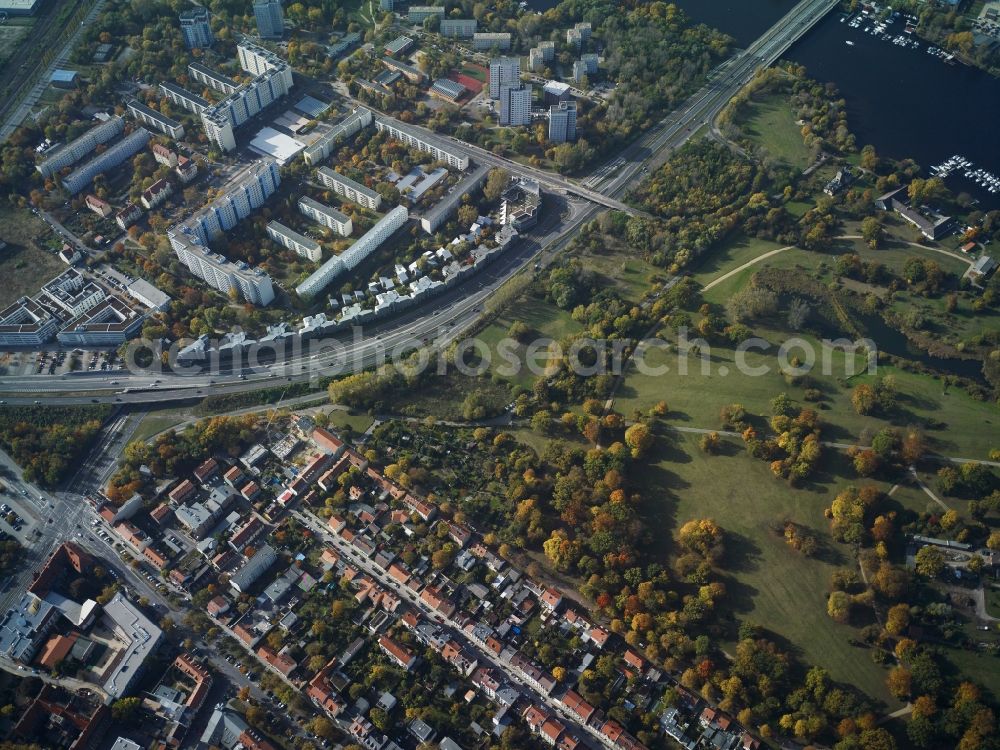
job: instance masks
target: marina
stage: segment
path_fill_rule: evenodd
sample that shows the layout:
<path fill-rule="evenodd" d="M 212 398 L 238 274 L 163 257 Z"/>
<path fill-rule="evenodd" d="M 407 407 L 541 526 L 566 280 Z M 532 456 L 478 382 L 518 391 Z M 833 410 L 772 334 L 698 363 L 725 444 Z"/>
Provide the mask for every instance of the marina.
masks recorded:
<path fill-rule="evenodd" d="M 969 160 L 959 155 L 954 155 L 942 163 L 930 168 L 930 172 L 935 176 L 944 179 L 955 173 L 960 175 L 993 194 L 1000 192 L 1000 178 L 983 168 L 978 168 Z"/>

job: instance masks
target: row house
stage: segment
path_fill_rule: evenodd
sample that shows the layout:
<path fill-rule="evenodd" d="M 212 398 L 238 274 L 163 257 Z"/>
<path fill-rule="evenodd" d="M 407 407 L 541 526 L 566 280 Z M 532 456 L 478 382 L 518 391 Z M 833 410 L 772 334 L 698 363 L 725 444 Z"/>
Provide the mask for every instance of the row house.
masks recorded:
<path fill-rule="evenodd" d="M 600 731 L 602 741 L 608 746 L 617 750 L 646 750 L 646 747 L 630 734 L 617 722 L 612 720 L 608 720 L 601 726 Z"/>
<path fill-rule="evenodd" d="M 456 610 L 456 606 L 434 586 L 426 586 L 420 593 L 420 598 L 425 604 L 449 618 L 453 616 Z"/>
<path fill-rule="evenodd" d="M 522 654 L 506 647 L 499 657 L 502 661 L 518 671 L 530 685 L 545 695 L 549 695 L 554 690 L 556 683 L 552 675 L 545 671 Z"/>
<path fill-rule="evenodd" d="M 334 657 L 321 669 L 315 675 L 308 684 L 307 695 L 317 707 L 326 712 L 331 718 L 335 718 L 343 712 L 345 706 L 337 692 L 331 684 L 330 676 L 339 661 Z"/>
<path fill-rule="evenodd" d="M 596 709 L 586 701 L 575 690 L 568 690 L 560 700 L 563 705 L 569 712 L 577 717 L 584 725 L 588 725 L 594 717 Z"/>
<path fill-rule="evenodd" d="M 410 494 L 406 494 L 403 498 L 403 502 L 409 507 L 412 512 L 417 514 L 423 521 L 427 522 L 433 519 L 437 514 L 437 507 Z"/>
<path fill-rule="evenodd" d="M 478 665 L 478 660 L 473 656 L 467 653 L 457 641 L 450 639 L 444 646 L 441 651 L 442 657 L 465 677 L 469 677 Z"/>
<path fill-rule="evenodd" d="M 258 648 L 256 653 L 259 658 L 271 668 L 287 678 L 294 670 L 298 664 L 283 650 L 277 653 L 267 645 L 263 645 Z"/>
<path fill-rule="evenodd" d="M 248 501 L 252 502 L 258 498 L 261 493 L 261 489 L 257 482 L 251 480 L 240 489 L 240 495 Z"/>
<path fill-rule="evenodd" d="M 196 493 L 197 488 L 189 479 L 185 479 L 172 489 L 168 494 L 169 499 L 172 503 L 177 504 L 182 503 Z"/>
<path fill-rule="evenodd" d="M 219 465 L 215 458 L 209 458 L 197 467 L 193 473 L 196 479 L 203 484 L 209 481 L 217 476 L 219 472 Z"/>
<path fill-rule="evenodd" d="M 243 471 L 238 465 L 233 465 L 224 473 L 224 480 L 227 484 L 237 490 L 239 484 L 241 483 L 245 476 Z"/>
<path fill-rule="evenodd" d="M 416 657 L 411 651 L 388 636 L 380 636 L 379 641 L 380 648 L 392 661 L 405 670 L 408 671 L 412 669 L 416 662 Z"/>
<path fill-rule="evenodd" d="M 230 546 L 237 551 L 241 551 L 265 530 L 265 524 L 255 516 L 251 516 L 240 528 L 235 531 L 229 541 Z"/>

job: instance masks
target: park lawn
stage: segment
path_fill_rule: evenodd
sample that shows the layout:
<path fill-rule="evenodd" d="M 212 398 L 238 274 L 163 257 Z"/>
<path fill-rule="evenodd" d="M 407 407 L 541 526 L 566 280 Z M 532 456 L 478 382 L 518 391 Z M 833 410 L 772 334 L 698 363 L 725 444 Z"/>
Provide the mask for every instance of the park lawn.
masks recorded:
<path fill-rule="evenodd" d="M 179 410 L 166 410 L 147 413 L 142 419 L 132 436 L 131 440 L 146 442 L 160 433 L 175 427 L 191 419 L 190 414 Z"/>
<path fill-rule="evenodd" d="M 575 253 L 575 257 L 579 258 L 585 268 L 597 274 L 600 278 L 601 286 L 615 288 L 625 301 L 637 304 L 641 301 L 657 279 L 666 279 L 667 273 L 643 259 L 631 253 L 628 244 L 624 242 L 616 242 L 603 248 L 603 252 L 595 252 L 588 249 Z"/>
<path fill-rule="evenodd" d="M 341 409 L 333 409 L 327 412 L 330 427 L 335 430 L 343 430 L 347 428 L 357 434 L 363 433 L 370 427 L 374 420 L 372 416 L 362 413 L 356 413 L 352 411 Z"/>
<path fill-rule="evenodd" d="M 0 278 L 5 279 L 0 294 L 0 310 L 23 296 L 34 296 L 41 285 L 66 269 L 56 254 L 45 249 L 45 244 L 52 234 L 46 224 L 28 211 L 3 202 L 0 206 L 0 241 L 6 242 L 8 246 L 0 250 Z"/>
<path fill-rule="evenodd" d="M 739 125 L 744 134 L 764 149 L 773 158 L 799 170 L 803 170 L 811 164 L 814 159 L 812 151 L 804 145 L 800 124 L 796 124 L 796 118 L 791 105 L 785 96 L 773 95 L 749 102 L 740 118 Z"/>
<path fill-rule="evenodd" d="M 992 656 L 982 653 L 951 648 L 944 648 L 943 652 L 946 659 L 960 672 L 963 677 L 983 686 L 991 693 L 994 700 L 1000 695 L 1000 657 Z"/>
<path fill-rule="evenodd" d="M 728 239 L 718 247 L 705 255 L 693 270 L 692 278 L 702 287 L 730 271 L 761 256 L 766 253 L 784 246 L 778 243 L 746 236 L 739 234 Z"/>
<path fill-rule="evenodd" d="M 831 575 L 837 568 L 857 566 L 850 550 L 831 541 L 824 510 L 850 480 L 827 474 L 799 490 L 771 475 L 767 462 L 751 459 L 736 440 L 727 440 L 724 455 L 708 456 L 698 448 L 698 435 L 676 433 L 659 438 L 659 458 L 643 476 L 649 516 L 659 519 L 658 538 L 673 538 L 682 524 L 693 518 L 712 517 L 725 529 L 727 554 L 724 566 L 727 590 L 725 599 L 739 619 L 754 622 L 786 639 L 806 662 L 826 668 L 834 680 L 856 686 L 875 699 L 885 702 L 891 711 L 898 705 L 885 690 L 885 670 L 872 662 L 868 652 L 849 645 L 849 639 L 858 635 L 854 628 L 833 622 L 826 613 L 826 599 Z M 788 520 L 809 528 L 824 543 L 822 555 L 809 559 L 790 547 L 776 530 Z"/>
<path fill-rule="evenodd" d="M 503 381 L 495 382 L 487 375 L 476 377 L 465 375 L 452 368 L 445 375 L 436 375 L 422 382 L 419 387 L 401 392 L 394 397 L 391 413 L 420 418 L 430 417 L 439 420 L 464 422 L 463 403 L 470 394 L 478 395 L 486 407 L 488 417 L 498 415 L 512 399 L 510 384 Z"/>
<path fill-rule="evenodd" d="M 879 365 L 876 376 L 866 373 L 861 356 L 852 354 L 856 375 L 845 380 L 849 355 L 839 350 L 829 351 L 830 375 L 823 375 L 821 346 L 813 336 L 798 334 L 818 353 L 810 382 L 791 385 L 780 371 L 777 349 L 790 335 L 758 328 L 754 333 L 772 344 L 767 353 L 749 349 L 744 360 L 750 368 L 767 367 L 760 375 L 739 372 L 736 350 L 727 342 L 713 342 L 709 351 L 703 350 L 708 362 L 695 355 L 680 359 L 675 349 L 650 348 L 643 357 L 643 368 L 633 362 L 616 396 L 615 409 L 628 417 L 636 409 L 644 412 L 663 399 L 670 407 L 669 420 L 678 425 L 712 429 L 720 427 L 719 410 L 729 403 L 740 403 L 752 414 L 771 416 L 770 400 L 783 391 L 800 405 L 817 408 L 823 427 L 823 440 L 852 443 L 890 424 L 901 428 L 924 424 L 929 449 L 944 456 L 985 459 L 997 443 L 988 439 L 1000 421 L 1000 406 L 978 401 L 958 387 L 945 387 L 942 381 L 930 375 L 905 371 L 888 365 Z M 899 393 L 897 409 L 886 417 L 857 415 L 850 401 L 853 388 L 861 382 L 873 383 L 877 376 L 893 375 Z M 804 401 L 804 391 L 811 386 L 823 392 L 824 400 L 817 405 Z M 669 368 L 661 374 L 656 368 Z M 686 374 L 680 367 L 686 363 Z"/>
<path fill-rule="evenodd" d="M 899 479 L 899 486 L 891 496 L 892 500 L 904 508 L 916 513 L 930 512 L 939 513 L 943 512 L 940 506 L 936 503 L 909 477 Z M 957 511 L 964 511 L 964 503 L 949 503 L 947 499 L 941 498 L 947 503 L 954 506 Z M 929 486 L 934 489 L 934 482 L 930 481 Z"/>
<path fill-rule="evenodd" d="M 529 390 L 538 376 L 526 367 L 526 345 L 518 343 L 510 349 L 516 354 L 518 366 L 513 368 L 497 355 L 499 342 L 508 338 L 508 330 L 516 320 L 524 323 L 532 330 L 525 341 L 529 343 L 539 338 L 547 338 L 559 341 L 582 330 L 582 325 L 575 321 L 568 312 L 528 292 L 523 295 L 477 335 L 477 339 L 485 344 L 490 351 L 492 372 L 497 372 L 502 365 L 505 369 L 500 375 L 512 384 Z M 517 369 L 516 373 L 511 374 L 510 369 Z"/>

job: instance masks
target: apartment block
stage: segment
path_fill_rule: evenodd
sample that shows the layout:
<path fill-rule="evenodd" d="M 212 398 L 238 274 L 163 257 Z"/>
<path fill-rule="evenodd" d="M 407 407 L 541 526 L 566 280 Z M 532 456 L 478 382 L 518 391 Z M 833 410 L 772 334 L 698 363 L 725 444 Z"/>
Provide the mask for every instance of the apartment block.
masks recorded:
<path fill-rule="evenodd" d="M 488 51 L 492 49 L 509 50 L 511 47 L 511 33 L 507 32 L 477 32 L 472 37 L 473 41 L 472 43 L 473 49 L 480 51 Z"/>
<path fill-rule="evenodd" d="M 314 143 L 303 151 L 303 157 L 307 165 L 313 166 L 326 159 L 337 145 L 366 127 L 370 126 L 372 122 L 372 115 L 371 111 L 360 106 L 343 119 L 329 131 L 322 136 Z"/>
<path fill-rule="evenodd" d="M 48 178 L 66 167 L 74 164 L 93 152 L 98 145 L 105 144 L 124 133 L 124 120 L 119 116 L 115 116 L 92 128 L 77 138 L 57 150 L 40 163 L 36 167 L 43 177 Z"/>
<path fill-rule="evenodd" d="M 153 136 L 149 131 L 140 127 L 125 138 L 109 148 L 103 153 L 86 163 L 70 174 L 63 178 L 63 185 L 72 196 L 79 193 L 90 184 L 95 176 L 119 165 L 146 147 Z"/>
<path fill-rule="evenodd" d="M 135 99 L 131 99 L 126 102 L 128 112 L 139 121 L 167 135 L 176 140 L 183 138 L 185 132 L 183 126 L 175 120 L 160 113 Z"/>
<path fill-rule="evenodd" d="M 342 274 L 353 269 L 407 222 L 408 218 L 408 210 L 403 206 L 397 206 L 386 214 L 381 220 L 339 256 L 334 256 L 324 263 L 321 267 L 298 286 L 296 290 L 301 297 L 312 297 L 320 292 L 335 279 Z"/>
<path fill-rule="evenodd" d="M 500 57 L 491 60 L 489 68 L 489 94 L 492 99 L 499 101 L 502 87 L 515 85 L 520 82 L 520 59 L 515 57 Z"/>
<path fill-rule="evenodd" d="M 577 107 L 576 102 L 563 101 L 549 108 L 549 116 L 548 139 L 555 143 L 575 142 L 576 138 Z"/>
<path fill-rule="evenodd" d="M 165 82 L 160 84 L 159 88 L 164 97 L 173 104 L 177 105 L 190 112 L 199 115 L 206 109 L 210 107 L 211 103 L 202 97 L 189 91 L 178 85 L 169 82 Z"/>
<path fill-rule="evenodd" d="M 48 309 L 37 301 L 26 297 L 22 297 L 0 312 L 0 346 L 8 347 L 21 346 L 40 346 L 53 338 L 56 334 L 60 325 L 59 319 Z"/>
<path fill-rule="evenodd" d="M 410 24 L 421 24 L 429 17 L 436 15 L 443 19 L 445 15 L 445 6 L 423 6 L 411 5 L 408 10 L 407 19 Z"/>
<path fill-rule="evenodd" d="M 188 73 L 190 78 L 209 87 L 210 88 L 226 95 L 232 94 L 239 88 L 239 84 L 232 79 L 199 62 L 191 62 L 188 67 Z"/>
<path fill-rule="evenodd" d="M 65 346 L 118 346 L 135 336 L 140 330 L 145 319 L 145 315 L 118 297 L 108 296 L 93 308 L 88 310 L 71 320 L 57 335 L 58 342 Z"/>
<path fill-rule="evenodd" d="M 325 186 L 331 188 L 338 194 L 366 208 L 373 210 L 378 210 L 382 200 L 381 196 L 376 192 L 350 178 L 345 176 L 338 172 L 327 167 L 320 167 L 316 173 L 319 182 Z"/>
<path fill-rule="evenodd" d="M 475 19 L 442 19 L 439 31 L 443 36 L 455 38 L 471 38 L 476 33 L 478 26 L 478 21 Z"/>
<path fill-rule="evenodd" d="M 312 239 L 304 236 L 277 221 L 272 220 L 266 227 L 266 232 L 271 239 L 280 245 L 295 252 L 300 256 L 308 259 L 316 263 L 321 259 L 322 253 L 319 243 Z"/>
<path fill-rule="evenodd" d="M 215 40 L 209 24 L 209 12 L 207 8 L 200 6 L 182 11 L 179 16 L 179 20 L 181 31 L 187 49 L 210 47 Z"/>
<path fill-rule="evenodd" d="M 254 0 L 253 8 L 259 34 L 263 39 L 281 39 L 284 33 L 284 21 L 281 0 Z"/>
<path fill-rule="evenodd" d="M 297 202 L 300 212 L 314 221 L 334 231 L 341 236 L 350 236 L 353 230 L 353 224 L 351 218 L 331 207 L 314 200 L 308 196 L 304 196 Z"/>
<path fill-rule="evenodd" d="M 107 296 L 103 288 L 94 282 L 84 277 L 80 271 L 70 268 L 58 276 L 45 283 L 41 288 L 41 295 L 64 312 L 71 316 L 78 316 L 95 307 Z"/>
<path fill-rule="evenodd" d="M 237 294 L 246 301 L 263 306 L 268 304 L 275 298 L 270 277 L 260 269 L 251 267 L 247 263 L 230 261 L 218 253 L 214 253 L 204 246 L 187 228 L 173 227 L 167 234 L 169 240 L 180 261 L 186 265 L 192 274 L 203 280 L 210 286 L 225 294 L 235 289 Z"/>
<path fill-rule="evenodd" d="M 499 124 L 509 126 L 519 126 L 530 125 L 531 119 L 532 85 L 519 83 L 513 86 L 501 85 L 500 102 Z"/>
<path fill-rule="evenodd" d="M 222 188 L 222 195 L 210 204 L 204 207 L 182 224 L 189 228 L 202 244 L 206 245 L 214 238 L 233 227 L 253 211 L 263 206 L 267 198 L 274 193 L 280 183 L 280 174 L 276 163 L 270 159 L 263 159 L 254 163 Z"/>
<path fill-rule="evenodd" d="M 144 207 L 148 210 L 152 209 L 164 202 L 173 192 L 173 188 L 170 182 L 165 179 L 160 179 L 153 183 L 150 187 L 143 191 L 140 197 L 140 201 Z"/>
<path fill-rule="evenodd" d="M 375 123 L 377 129 L 402 142 L 417 149 L 431 154 L 435 159 L 461 171 L 468 169 L 470 162 L 469 156 L 461 151 L 459 147 L 446 142 L 442 139 L 407 126 L 397 121 L 381 117 L 375 117 Z"/>

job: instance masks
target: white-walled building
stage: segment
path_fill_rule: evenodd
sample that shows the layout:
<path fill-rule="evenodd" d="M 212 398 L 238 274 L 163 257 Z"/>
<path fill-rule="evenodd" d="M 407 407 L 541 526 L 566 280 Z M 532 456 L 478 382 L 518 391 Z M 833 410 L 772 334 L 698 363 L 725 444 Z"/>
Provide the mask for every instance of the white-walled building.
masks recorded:
<path fill-rule="evenodd" d="M 456 144 L 454 145 L 438 137 L 404 125 L 397 121 L 381 117 L 375 117 L 376 128 L 381 132 L 385 132 L 392 137 L 419 150 L 429 153 L 437 160 L 443 162 L 460 171 L 468 169 L 470 162 L 469 156 Z"/>
<path fill-rule="evenodd" d="M 386 214 L 382 219 L 341 255 L 331 258 L 295 289 L 301 297 L 314 297 L 341 274 L 353 269 L 373 252 L 387 239 L 408 221 L 408 210 L 403 206 L 397 206 Z"/>
<path fill-rule="evenodd" d="M 266 227 L 266 231 L 269 237 L 277 243 L 295 252 L 300 256 L 317 263 L 322 257 L 321 247 L 318 242 L 302 235 L 277 221 L 272 220 Z"/>
<path fill-rule="evenodd" d="M 303 196 L 298 202 L 300 212 L 314 221 L 334 231 L 341 236 L 350 236 L 353 231 L 353 223 L 350 217 L 335 209 L 319 202 L 307 196 Z"/>
<path fill-rule="evenodd" d="M 318 180 L 326 187 L 332 188 L 336 193 L 364 207 L 374 210 L 378 210 L 382 199 L 378 193 L 348 177 L 327 167 L 320 167 L 316 173 Z"/>

